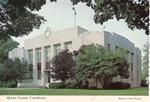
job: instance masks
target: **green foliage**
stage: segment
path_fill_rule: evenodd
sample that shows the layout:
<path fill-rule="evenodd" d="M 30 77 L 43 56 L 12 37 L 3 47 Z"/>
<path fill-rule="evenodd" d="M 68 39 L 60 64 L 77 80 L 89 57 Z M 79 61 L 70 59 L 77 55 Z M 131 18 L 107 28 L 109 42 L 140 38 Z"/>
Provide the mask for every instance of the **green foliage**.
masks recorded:
<path fill-rule="evenodd" d="M 34 28 L 39 28 L 41 24 L 45 22 L 46 20 L 41 16 L 37 14 L 32 12 L 33 11 L 38 11 L 40 10 L 42 6 L 46 4 L 46 0 L 1 0 L 0 3 L 0 39 L 6 39 L 11 37 L 12 36 L 17 37 L 25 35 L 27 35 L 31 32 L 32 32 Z M 149 28 L 148 30 L 149 24 L 149 4 L 148 0 L 93 0 L 95 1 L 89 0 L 71 0 L 74 5 L 80 2 L 84 2 L 85 3 L 94 10 L 95 13 L 94 18 L 95 23 L 99 23 L 102 24 L 110 19 L 113 19 L 115 16 L 117 20 L 124 19 L 127 24 L 129 28 L 133 29 L 137 28 L 138 29 L 143 29 L 148 36 L 149 34 Z M 58 0 L 50 0 L 50 2 L 56 1 L 55 2 Z"/>
<path fill-rule="evenodd" d="M 49 86 L 49 88 L 64 88 L 65 87 L 63 83 L 51 83 Z"/>
<path fill-rule="evenodd" d="M 65 84 L 65 88 L 78 88 L 78 83 L 76 79 L 70 79 L 72 80 L 69 79 L 67 80 L 66 80 Z"/>
<path fill-rule="evenodd" d="M 149 42 L 148 40 L 144 46 L 143 50 L 144 54 L 142 62 L 143 69 L 142 70 L 142 79 L 145 80 L 149 75 L 149 45 L 150 47 Z"/>
<path fill-rule="evenodd" d="M 3 86 L 7 86 L 7 85 L 4 84 L 8 84 L 8 86 L 8 87 L 12 87 L 16 85 L 12 83 L 15 82 L 16 84 L 18 80 L 19 81 L 25 79 L 32 78 L 32 65 L 28 65 L 26 61 L 23 59 L 21 60 L 16 58 L 15 60 L 12 60 L 8 58 L 8 52 L 15 48 L 19 45 L 18 42 L 15 41 L 10 38 L 11 39 L 4 40 L 0 40 L 0 84 Z"/>
<path fill-rule="evenodd" d="M 11 39 L 4 40 L 0 40 L 0 63 L 4 63 L 5 60 L 8 59 L 8 52 L 17 47 L 18 47 L 19 43 L 10 38 Z"/>
<path fill-rule="evenodd" d="M 141 87 L 148 87 L 149 85 L 147 81 L 145 80 L 141 80 Z"/>
<path fill-rule="evenodd" d="M 72 4 L 76 4 L 80 2 L 83 2 L 87 4 L 87 6 L 91 7 L 94 11 L 95 12 L 94 19 L 95 23 L 102 24 L 110 19 L 113 19 L 115 17 L 117 20 L 124 19 L 128 26 L 128 27 L 132 29 L 132 30 L 136 28 L 139 29 L 143 29 L 148 36 L 149 34 L 149 1 L 147 0 L 93 0 L 70 0 L 74 3 Z"/>
<path fill-rule="evenodd" d="M 6 87 L 10 88 L 14 88 L 17 87 L 17 82 L 13 81 L 9 82 L 7 82 L 0 85 L 0 87 L 6 88 Z"/>
<path fill-rule="evenodd" d="M 98 79 L 104 88 L 105 86 L 105 85 L 111 82 L 114 77 L 121 76 L 121 78 L 128 78 L 129 76 L 129 70 L 128 72 L 129 65 L 126 60 L 125 57 L 125 51 L 124 51 L 120 49 L 119 51 L 115 52 L 107 50 L 103 47 L 99 45 L 96 45 L 93 44 L 89 45 L 84 45 L 80 48 L 79 53 L 79 55 L 77 57 L 77 63 L 76 61 L 77 67 L 75 71 L 76 79 L 79 81 L 84 81 L 88 79 L 89 78 L 96 78 L 97 81 Z"/>
<path fill-rule="evenodd" d="M 10 59 L 4 60 L 6 61 L 2 64 L 0 64 L 0 83 L 3 84 L 14 81 L 16 82 L 21 81 L 24 79 L 27 79 L 30 78 L 28 79 L 32 78 L 28 76 L 30 76 L 31 73 L 32 75 L 31 68 L 32 70 L 31 66 L 28 66 L 27 62 L 24 60 L 20 61 L 22 60 L 16 58 L 14 61 Z"/>
<path fill-rule="evenodd" d="M 70 78 L 73 78 L 74 76 L 74 68 L 75 62 L 72 57 L 72 53 L 70 52 L 68 51 L 70 50 L 64 50 L 60 52 L 54 57 L 53 58 L 51 62 L 52 63 L 52 67 L 50 69 L 51 71 L 50 76 L 56 80 L 61 80 L 64 84 L 66 80 Z"/>
<path fill-rule="evenodd" d="M 108 85 L 106 88 L 107 89 L 127 89 L 131 87 L 131 85 L 129 83 L 125 82 L 113 82 L 109 84 Z"/>
<path fill-rule="evenodd" d="M 39 15 L 32 12 L 32 11 L 36 11 L 40 10 L 42 6 L 46 3 L 46 0 L 13 0 L 0 0 L 0 39 L 6 39 L 12 36 L 16 37 L 26 35 L 32 32 L 33 28 L 39 28 L 40 26 L 45 20 L 42 16 L 39 16 Z"/>

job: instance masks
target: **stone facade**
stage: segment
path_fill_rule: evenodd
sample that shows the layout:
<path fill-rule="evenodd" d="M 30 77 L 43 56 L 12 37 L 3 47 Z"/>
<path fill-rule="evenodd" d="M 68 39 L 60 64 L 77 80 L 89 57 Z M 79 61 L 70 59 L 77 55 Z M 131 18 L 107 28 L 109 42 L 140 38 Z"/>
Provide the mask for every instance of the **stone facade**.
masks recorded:
<path fill-rule="evenodd" d="M 25 86 L 23 87 L 30 86 L 34 86 L 41 87 L 45 86 L 47 82 L 53 83 L 55 81 L 49 77 L 47 75 L 46 63 L 62 49 L 69 48 L 70 51 L 78 50 L 82 45 L 87 45 L 92 43 L 101 45 L 109 49 L 116 50 L 116 48 L 120 47 L 124 48 L 128 50 L 128 61 L 130 65 L 130 77 L 127 79 L 122 79 L 122 80 L 130 83 L 132 87 L 139 87 L 140 85 L 141 80 L 140 76 L 141 66 L 141 53 L 140 49 L 135 47 L 135 46 L 132 42 L 125 38 L 115 33 L 106 32 L 106 31 L 101 32 L 97 32 L 89 31 L 85 29 L 78 26 L 79 27 L 70 28 L 65 30 L 53 31 L 48 30 L 43 34 L 39 36 L 29 39 L 25 40 L 24 45 L 25 50 L 26 54 L 25 58 L 27 59 L 29 63 L 33 64 L 33 80 L 28 81 L 24 81 L 24 83 L 20 83 L 19 86 Z M 11 54 L 14 50 L 10 52 L 9 57 L 13 58 Z M 119 76 L 118 78 L 113 79 L 116 80 L 120 80 Z"/>

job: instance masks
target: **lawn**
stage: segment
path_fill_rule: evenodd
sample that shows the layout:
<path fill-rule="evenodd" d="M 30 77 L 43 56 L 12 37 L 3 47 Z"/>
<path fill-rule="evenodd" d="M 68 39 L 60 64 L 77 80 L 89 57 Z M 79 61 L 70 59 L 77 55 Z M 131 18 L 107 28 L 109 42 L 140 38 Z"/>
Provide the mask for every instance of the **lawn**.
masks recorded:
<path fill-rule="evenodd" d="M 0 88 L 0 95 L 132 95 L 136 96 L 134 95 L 141 96 L 148 96 L 148 88 L 135 88 L 120 90 L 97 90 L 81 89 L 46 89 L 42 88 L 38 89 L 34 89 L 30 88 L 31 89 L 27 88 L 29 89 L 23 88 Z"/>

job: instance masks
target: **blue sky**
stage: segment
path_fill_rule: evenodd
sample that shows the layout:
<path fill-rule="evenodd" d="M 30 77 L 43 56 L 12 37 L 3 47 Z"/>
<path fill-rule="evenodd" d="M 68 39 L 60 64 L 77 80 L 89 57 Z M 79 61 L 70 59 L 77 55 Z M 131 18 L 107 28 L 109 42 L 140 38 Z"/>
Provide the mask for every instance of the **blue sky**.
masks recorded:
<path fill-rule="evenodd" d="M 139 30 L 135 29 L 133 32 L 132 30 L 128 28 L 127 24 L 122 20 L 118 22 L 116 19 L 110 20 L 102 25 L 98 24 L 95 24 L 93 19 L 94 11 L 90 8 L 85 5 L 86 4 L 80 3 L 79 4 L 75 6 L 77 14 L 77 20 L 76 25 L 79 26 L 80 26 L 91 31 L 103 31 L 103 30 L 111 32 L 115 32 L 125 37 L 135 44 L 135 46 L 140 47 L 138 48 L 142 49 L 143 45 L 148 37 L 143 30 Z M 52 31 L 69 28 L 74 26 L 74 13 L 72 9 L 72 2 L 71 4 L 70 0 L 58 0 L 57 4 L 56 2 L 50 3 L 49 0 L 48 0 L 46 5 L 44 5 L 40 11 L 36 12 L 37 13 L 45 17 L 46 20 L 48 21 L 41 25 L 40 29 L 34 29 L 32 33 L 27 36 L 15 38 L 20 44 L 20 45 L 22 48 L 24 44 L 24 40 L 29 38 L 37 36 L 41 34 L 43 34 L 47 27 L 50 27 Z M 105 30 L 104 28 L 105 25 Z"/>

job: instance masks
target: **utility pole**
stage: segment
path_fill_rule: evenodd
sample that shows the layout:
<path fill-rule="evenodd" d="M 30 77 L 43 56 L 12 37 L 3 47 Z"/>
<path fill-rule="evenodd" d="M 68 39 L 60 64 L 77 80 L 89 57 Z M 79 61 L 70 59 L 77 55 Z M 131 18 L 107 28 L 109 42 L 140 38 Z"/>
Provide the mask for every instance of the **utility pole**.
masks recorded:
<path fill-rule="evenodd" d="M 76 14 L 77 16 L 76 11 L 75 7 L 72 7 L 72 9 L 74 12 L 74 25 L 76 28 Z"/>

